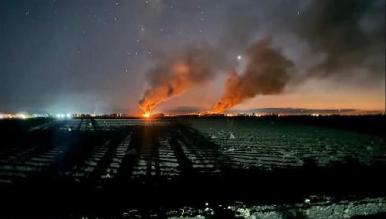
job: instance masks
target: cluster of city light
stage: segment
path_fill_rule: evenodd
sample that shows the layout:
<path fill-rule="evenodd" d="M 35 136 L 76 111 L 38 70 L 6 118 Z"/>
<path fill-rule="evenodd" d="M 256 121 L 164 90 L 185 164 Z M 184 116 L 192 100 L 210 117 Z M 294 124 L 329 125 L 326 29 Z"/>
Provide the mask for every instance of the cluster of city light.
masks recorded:
<path fill-rule="evenodd" d="M 27 113 L 0 113 L 0 119 L 22 119 L 39 118 L 48 118 L 65 119 L 69 119 L 73 118 L 73 114 L 69 113 L 47 114 L 39 114 L 35 113 L 31 114 Z"/>
<path fill-rule="evenodd" d="M 12 114 L 8 114 L 10 113 L 6 114 L 0 113 L 0 119 L 24 119 L 31 118 L 32 116 L 28 114 L 22 113 Z"/>
<path fill-rule="evenodd" d="M 58 119 L 71 119 L 72 118 L 72 114 L 68 113 L 64 114 L 65 113 L 59 113 L 54 116 Z"/>

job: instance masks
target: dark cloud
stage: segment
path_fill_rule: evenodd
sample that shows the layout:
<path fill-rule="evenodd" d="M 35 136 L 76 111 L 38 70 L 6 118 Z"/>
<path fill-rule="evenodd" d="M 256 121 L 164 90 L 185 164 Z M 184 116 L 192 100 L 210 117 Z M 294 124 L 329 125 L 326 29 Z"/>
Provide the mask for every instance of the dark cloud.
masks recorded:
<path fill-rule="evenodd" d="M 328 1 L 320 1 L 307 13 L 316 17 L 307 27 L 307 29 L 302 33 L 310 43 L 316 51 L 321 51 L 327 54 L 326 60 L 313 68 L 319 73 L 327 74 L 333 74 L 337 71 L 342 72 L 350 72 L 343 70 L 348 70 L 360 67 L 369 70 L 369 73 L 379 75 L 384 73 L 385 19 L 385 2 L 372 0 L 368 1 L 354 0 L 349 0 L 335 1 L 332 0 Z"/>
<path fill-rule="evenodd" d="M 381 0 L 327 0 L 325 1 L 260 1 L 251 6 L 244 3 L 230 9 L 228 24 L 229 29 L 225 29 L 224 45 L 238 45 L 242 49 L 246 48 L 258 38 L 272 37 L 277 48 L 283 49 L 288 59 L 294 61 L 295 67 L 308 78 L 310 74 L 320 77 L 329 76 L 341 76 L 346 77 L 355 74 L 355 69 L 364 69 L 374 82 L 384 74 L 385 22 L 385 1 Z M 240 46 L 240 42 L 244 42 L 244 47 Z"/>

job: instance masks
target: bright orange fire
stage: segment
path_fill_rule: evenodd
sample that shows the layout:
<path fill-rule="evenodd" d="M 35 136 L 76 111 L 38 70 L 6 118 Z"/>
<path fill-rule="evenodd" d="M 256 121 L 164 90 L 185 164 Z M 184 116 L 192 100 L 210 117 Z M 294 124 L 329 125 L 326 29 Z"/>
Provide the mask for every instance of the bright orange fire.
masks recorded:
<path fill-rule="evenodd" d="M 158 104 L 173 96 L 176 96 L 181 94 L 185 91 L 192 86 L 192 80 L 190 74 L 190 69 L 188 65 L 181 63 L 175 63 L 168 68 L 169 72 L 167 72 L 168 76 L 166 77 L 169 79 L 159 79 L 161 82 L 147 90 L 144 95 L 143 99 L 139 103 L 139 109 L 144 112 L 149 112 L 155 108 Z"/>
<path fill-rule="evenodd" d="M 236 72 L 231 72 L 228 77 L 228 78 L 225 83 L 225 89 L 224 93 L 222 97 L 217 103 L 213 105 L 209 113 L 210 114 L 222 113 L 223 112 L 227 109 L 232 107 L 241 101 L 243 96 L 243 92 L 240 91 L 243 90 L 239 88 L 240 83 L 240 79 Z"/>
<path fill-rule="evenodd" d="M 150 118 L 151 114 L 150 112 L 144 112 L 143 115 L 144 118 Z"/>

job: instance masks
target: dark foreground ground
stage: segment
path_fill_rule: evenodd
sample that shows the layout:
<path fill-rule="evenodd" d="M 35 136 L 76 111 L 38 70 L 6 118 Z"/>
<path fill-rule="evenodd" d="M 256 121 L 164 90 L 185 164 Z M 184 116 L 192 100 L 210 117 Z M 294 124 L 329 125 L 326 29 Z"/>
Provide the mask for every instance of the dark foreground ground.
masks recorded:
<path fill-rule="evenodd" d="M 162 217 L 231 218 L 235 217 L 258 218 L 343 218 L 373 216 L 384 217 L 386 212 L 386 154 L 385 137 L 382 130 L 385 126 L 385 116 L 363 117 L 289 117 L 283 118 L 269 117 L 257 119 L 253 118 L 173 118 L 148 121 L 142 120 L 118 120 L 89 118 L 68 120 L 33 119 L 27 120 L 0 120 L 0 170 L 1 218 L 19 217 L 24 218 L 105 218 Z"/>

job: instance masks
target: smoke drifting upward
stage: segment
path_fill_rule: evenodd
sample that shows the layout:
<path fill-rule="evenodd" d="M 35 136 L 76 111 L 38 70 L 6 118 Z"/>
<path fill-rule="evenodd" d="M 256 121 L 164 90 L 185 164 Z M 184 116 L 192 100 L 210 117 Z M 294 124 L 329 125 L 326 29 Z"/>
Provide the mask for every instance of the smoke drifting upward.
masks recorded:
<path fill-rule="evenodd" d="M 213 77 L 214 73 L 213 68 L 215 61 L 212 55 L 212 51 L 207 46 L 201 45 L 197 47 L 191 47 L 183 51 L 181 54 L 176 57 L 159 62 L 154 69 L 149 72 L 149 83 L 150 87 L 145 92 L 143 97 L 139 102 L 139 108 L 144 113 L 149 113 L 160 103 L 174 96 L 181 95 L 187 90 L 196 85 L 204 82 Z"/>
<path fill-rule="evenodd" d="M 240 72 L 232 71 L 225 83 L 223 96 L 211 108 L 211 112 L 222 112 L 244 101 L 257 95 L 273 95 L 283 93 L 285 88 L 289 89 L 296 88 L 309 79 L 315 78 L 337 86 L 342 82 L 348 87 L 365 90 L 370 88 L 374 91 L 385 86 L 379 82 L 384 81 L 385 13 L 385 0 L 336 0 L 316 1 L 300 0 L 298 1 L 231 1 L 221 6 L 216 4 L 217 18 L 214 28 L 204 34 L 204 39 L 191 33 L 187 37 L 190 43 L 206 41 L 215 47 L 204 45 L 197 47 L 189 47 L 181 53 L 168 53 L 172 56 L 162 56 L 156 67 L 149 72 L 148 88 L 139 103 L 139 108 L 144 112 L 150 112 L 160 103 L 176 95 L 181 95 L 189 89 L 213 78 L 215 72 L 229 72 L 233 69 L 244 67 Z M 177 45 L 173 42 L 160 50 L 165 51 Z M 245 57 L 245 66 L 237 58 L 239 54 Z M 270 36 L 270 39 L 264 39 L 257 42 L 253 39 L 260 39 L 264 36 Z M 323 89 L 324 84 L 316 87 Z"/>
<path fill-rule="evenodd" d="M 270 40 L 264 39 L 252 45 L 247 51 L 247 63 L 245 71 L 240 76 L 235 72 L 231 73 L 225 83 L 224 93 L 220 100 L 211 108 L 211 112 L 216 113 L 222 112 L 231 107 L 232 107 L 246 99 L 251 98 L 257 95 L 265 95 L 281 93 L 291 78 L 288 69 L 292 66 L 292 62 L 287 59 L 278 52 L 270 47 Z"/>

